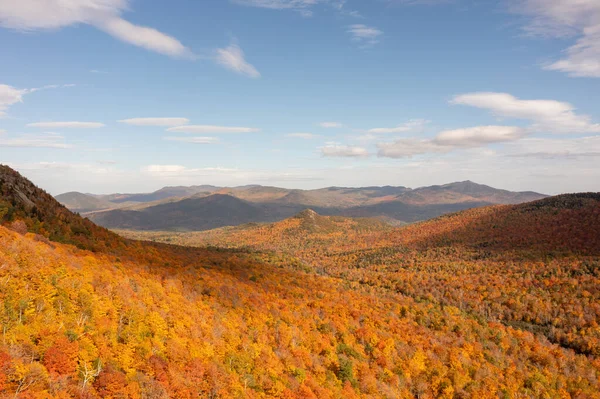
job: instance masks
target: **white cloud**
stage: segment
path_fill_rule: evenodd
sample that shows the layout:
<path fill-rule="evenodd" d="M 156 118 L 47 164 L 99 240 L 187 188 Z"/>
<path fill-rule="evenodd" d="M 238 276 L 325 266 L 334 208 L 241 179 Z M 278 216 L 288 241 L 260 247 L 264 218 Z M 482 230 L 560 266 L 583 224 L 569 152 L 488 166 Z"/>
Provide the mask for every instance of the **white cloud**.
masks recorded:
<path fill-rule="evenodd" d="M 510 144 L 506 149 L 506 155 L 511 157 L 526 158 L 555 159 L 572 159 L 596 157 L 600 157 L 600 135 L 570 139 L 528 138 Z"/>
<path fill-rule="evenodd" d="M 421 132 L 430 121 L 422 119 L 412 119 L 407 122 L 396 127 L 390 128 L 377 128 L 369 129 L 366 133 L 373 134 L 391 134 L 398 133 L 417 132 Z"/>
<path fill-rule="evenodd" d="M 439 153 L 448 153 L 455 150 L 482 147 L 488 144 L 512 142 L 521 139 L 527 134 L 527 130 L 519 127 L 507 126 L 478 126 L 474 127 L 442 131 L 434 139 L 412 138 L 407 138 L 401 139 L 388 143 L 377 143 L 379 157 L 400 158 L 409 158 L 416 155 Z"/>
<path fill-rule="evenodd" d="M 225 126 L 203 125 L 188 125 L 186 126 L 182 126 L 174 127 L 167 129 L 168 132 L 185 133 L 205 134 L 208 133 L 216 134 L 221 133 L 250 133 L 259 132 L 261 129 L 246 127 L 229 127 Z"/>
<path fill-rule="evenodd" d="M 185 169 L 187 168 L 181 165 L 150 165 L 146 167 L 145 166 L 144 171 L 151 173 L 174 173 L 183 171 L 187 170 Z"/>
<path fill-rule="evenodd" d="M 317 5 L 328 5 L 341 12 L 346 0 L 229 0 L 233 3 L 241 5 L 276 10 L 290 10 L 295 11 L 306 17 L 309 17 L 313 15 L 311 8 Z"/>
<path fill-rule="evenodd" d="M 102 123 L 96 122 L 90 122 L 68 121 L 63 121 L 59 122 L 44 122 L 30 123 L 25 126 L 29 127 L 42 128 L 48 129 L 61 128 L 74 128 L 81 129 L 100 128 L 106 126 Z"/>
<path fill-rule="evenodd" d="M 26 89 L 18 89 L 14 87 L 4 84 L 0 84 L 0 118 L 5 117 L 7 109 L 12 105 L 23 102 L 23 97 L 24 95 L 44 90 L 75 86 L 74 84 L 54 85 L 47 85 L 42 87 Z"/>
<path fill-rule="evenodd" d="M 244 57 L 244 53 L 238 45 L 233 44 L 226 48 L 221 48 L 216 50 L 215 62 L 229 70 L 253 78 L 259 78 L 261 75 L 257 69 L 246 61 Z"/>
<path fill-rule="evenodd" d="M 534 123 L 532 129 L 540 131 L 558 133 L 593 133 L 600 132 L 600 124 L 592 123 L 590 116 L 576 114 L 575 109 L 571 104 L 552 100 L 522 100 L 506 93 L 481 92 L 477 93 L 469 93 L 457 96 L 450 103 L 471 106 L 488 110 L 501 117 L 530 120 Z"/>
<path fill-rule="evenodd" d="M 361 158 L 367 157 L 370 155 L 367 149 L 362 147 L 354 146 L 350 146 L 339 144 L 340 143 L 329 142 L 324 146 L 319 148 L 322 156 L 329 157 L 338 157 Z"/>
<path fill-rule="evenodd" d="M 159 53 L 174 57 L 192 57 L 192 52 L 176 39 L 155 29 L 132 24 L 121 18 L 120 14 L 128 9 L 129 0 L 20 0 L 18 1 L 0 1 L 0 26 L 7 28 L 21 31 L 52 30 L 79 24 L 86 24 L 94 26 L 120 40 Z"/>
<path fill-rule="evenodd" d="M 566 57 L 562 59 L 545 66 L 545 69 L 561 71 L 575 77 L 600 77 L 600 2 L 596 0 L 527 0 L 517 1 L 513 0 L 513 10 L 531 17 L 531 21 L 525 28 L 529 34 L 559 37 L 577 35 L 579 40 L 566 50 Z"/>
<path fill-rule="evenodd" d="M 321 126 L 323 128 L 342 128 L 343 126 L 343 124 L 338 122 L 322 122 L 318 125 Z"/>
<path fill-rule="evenodd" d="M 315 139 L 318 137 L 322 137 L 317 134 L 309 133 L 289 133 L 291 134 L 286 134 L 287 137 L 291 137 L 294 138 L 308 140 Z"/>
<path fill-rule="evenodd" d="M 416 155 L 430 153 L 446 153 L 452 150 L 454 147 L 440 145 L 429 139 L 406 138 L 398 140 L 392 143 L 377 143 L 379 157 L 398 158 L 409 158 Z"/>
<path fill-rule="evenodd" d="M 384 33 L 379 29 L 362 24 L 355 24 L 349 26 L 347 32 L 351 34 L 352 40 L 364 46 L 370 46 L 379 43 L 379 37 Z"/>
<path fill-rule="evenodd" d="M 104 19 L 97 23 L 96 26 L 117 39 L 142 48 L 172 57 L 189 58 L 194 58 L 193 53 L 176 39 L 153 28 L 136 25 L 118 17 L 113 17 Z"/>
<path fill-rule="evenodd" d="M 218 138 L 212 137 L 198 137 L 200 136 L 186 137 L 168 136 L 163 138 L 168 141 L 173 141 L 189 143 L 196 144 L 213 144 L 219 142 Z"/>
<path fill-rule="evenodd" d="M 305 10 L 319 2 L 319 0 L 231 0 L 232 2 L 240 5 L 279 10 L 293 10 L 298 11 Z"/>
<path fill-rule="evenodd" d="M 180 126 L 189 123 L 189 119 L 185 118 L 174 118 L 132 118 L 128 119 L 120 120 L 118 122 L 136 126 Z"/>
<path fill-rule="evenodd" d="M 17 89 L 11 86 L 3 84 L 0 84 L 0 118 L 4 117 L 9 106 L 19 103 L 23 102 L 23 95 L 29 91 L 21 89 Z"/>
<path fill-rule="evenodd" d="M 291 133 L 286 135 L 287 137 L 294 138 L 306 139 L 307 140 L 317 138 L 321 136 L 317 135 L 316 135 L 312 133 Z"/>
<path fill-rule="evenodd" d="M 455 0 L 388 0 L 389 3 L 405 5 L 409 6 L 418 5 L 432 5 L 450 3 L 454 1 Z"/>
<path fill-rule="evenodd" d="M 545 66 L 545 69 L 565 72 L 574 77 L 600 77 L 600 24 L 597 26 L 589 27 L 584 29 L 584 36 L 578 40 L 576 44 L 570 47 L 567 51 L 568 57 L 555 62 L 549 65 Z"/>
<path fill-rule="evenodd" d="M 464 148 L 481 146 L 486 144 L 495 143 L 515 141 L 525 136 L 526 132 L 523 128 L 511 126 L 479 126 L 475 127 L 443 131 L 438 134 L 434 140 L 435 144 L 446 146 L 451 146 Z"/>
<path fill-rule="evenodd" d="M 4 137 L 0 137 L 0 147 L 27 148 L 44 148 L 63 149 L 72 148 L 73 146 L 64 142 L 64 137 L 55 133 L 47 133 L 42 135 L 31 135 L 25 134 L 10 138 Z"/>

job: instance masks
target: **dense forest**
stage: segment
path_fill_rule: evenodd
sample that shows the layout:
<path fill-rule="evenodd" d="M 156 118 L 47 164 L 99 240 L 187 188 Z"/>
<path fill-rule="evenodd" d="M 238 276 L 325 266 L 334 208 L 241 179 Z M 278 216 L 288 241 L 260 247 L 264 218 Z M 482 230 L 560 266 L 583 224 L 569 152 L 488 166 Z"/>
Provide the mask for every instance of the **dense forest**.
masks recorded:
<path fill-rule="evenodd" d="M 540 203 L 473 210 L 397 230 L 373 220 L 324 217 L 310 211 L 276 224 L 247 226 L 187 235 L 131 235 L 203 247 L 195 248 L 130 240 L 98 227 L 61 206 L 14 171 L 1 170 L 0 285 L 2 336 L 0 343 L 0 398 L 430 398 L 600 398 L 599 326 L 598 197 L 593 195 L 548 199 Z M 553 234 L 530 235 L 552 221 Z M 513 220 L 522 224 L 521 235 L 507 240 L 515 231 Z"/>

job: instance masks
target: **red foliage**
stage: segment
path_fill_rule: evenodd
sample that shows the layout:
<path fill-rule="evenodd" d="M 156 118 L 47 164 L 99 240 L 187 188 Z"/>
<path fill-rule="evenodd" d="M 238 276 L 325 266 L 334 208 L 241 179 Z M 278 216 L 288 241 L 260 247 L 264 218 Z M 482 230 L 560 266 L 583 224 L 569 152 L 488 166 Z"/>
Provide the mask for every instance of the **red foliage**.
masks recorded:
<path fill-rule="evenodd" d="M 109 366 L 104 370 L 103 370 L 95 381 L 93 385 L 99 396 L 105 399 L 121 399 L 127 397 L 127 380 L 125 374 L 111 366 Z"/>
<path fill-rule="evenodd" d="M 56 341 L 54 345 L 47 350 L 44 356 L 43 363 L 46 368 L 51 375 L 72 375 L 76 372 L 77 364 L 77 357 L 79 349 L 79 346 L 77 342 L 71 342 L 65 337 L 61 337 Z"/>
<path fill-rule="evenodd" d="M 148 361 L 149 366 L 155 379 L 159 382 L 166 387 L 169 385 L 168 367 L 168 363 L 162 358 L 156 355 L 152 355 Z"/>
<path fill-rule="evenodd" d="M 7 387 L 8 378 L 6 374 L 7 371 L 10 364 L 11 358 L 8 354 L 4 352 L 0 352 L 0 392 L 4 391 Z"/>

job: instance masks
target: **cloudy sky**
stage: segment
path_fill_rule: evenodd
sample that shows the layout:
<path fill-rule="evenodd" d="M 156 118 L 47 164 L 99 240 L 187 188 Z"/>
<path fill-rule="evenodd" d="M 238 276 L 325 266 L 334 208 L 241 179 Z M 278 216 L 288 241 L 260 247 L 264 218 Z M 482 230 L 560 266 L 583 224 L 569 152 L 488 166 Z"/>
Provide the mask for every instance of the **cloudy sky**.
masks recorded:
<path fill-rule="evenodd" d="M 553 193 L 600 190 L 600 0 L 181 0 L 177 2 L 129 0 L 0 0 L 0 163 L 9 164 L 53 194 L 74 190 L 95 193 L 152 191 L 166 185 L 214 184 L 219 185 L 257 184 L 307 188 L 330 186 L 399 185 L 414 187 L 468 179 L 502 188 Z"/>

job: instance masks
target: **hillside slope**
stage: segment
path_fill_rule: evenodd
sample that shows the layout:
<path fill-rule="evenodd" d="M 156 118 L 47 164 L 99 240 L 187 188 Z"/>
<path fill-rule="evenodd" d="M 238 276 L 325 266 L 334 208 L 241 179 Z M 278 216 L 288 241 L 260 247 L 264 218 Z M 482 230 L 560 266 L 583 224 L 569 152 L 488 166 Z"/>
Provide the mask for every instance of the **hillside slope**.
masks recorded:
<path fill-rule="evenodd" d="M 463 246 L 499 251 L 513 251 L 520 250 L 550 252 L 570 252 L 591 255 L 600 255 L 600 193 L 582 193 L 561 195 L 523 204 L 475 209 L 442 217 L 407 227 L 399 234 L 401 243 L 414 244 L 420 247 Z"/>
<path fill-rule="evenodd" d="M 453 306 L 482 319 L 537 333 L 560 345 L 588 355 L 600 356 L 600 272 L 600 194 L 587 193 L 558 196 L 520 205 L 496 206 L 469 210 L 401 228 L 382 228 L 374 224 L 366 226 L 360 220 L 325 218 L 335 228 L 307 229 L 295 218 L 276 223 L 185 234 L 121 232 L 138 238 L 200 246 L 212 245 L 274 252 L 271 262 L 279 264 L 284 257 L 295 259 L 307 270 L 317 274 L 333 276 L 349 282 L 409 296 L 416 300 Z"/>
<path fill-rule="evenodd" d="M 179 201 L 165 203 L 137 210 L 114 210 L 106 212 L 99 212 L 87 215 L 96 223 L 111 228 L 118 228 L 146 230 L 207 230 L 228 225 L 235 225 L 264 220 L 267 216 L 262 209 L 248 202 L 229 195 L 219 194 L 214 194 L 209 196 L 193 197 Z"/>
<path fill-rule="evenodd" d="M 283 263 L 276 267 L 262 261 L 268 254 L 218 249 L 198 249 L 131 242 L 103 234 L 106 230 L 89 225 L 88 239 L 97 242 L 105 239 L 128 244 L 117 253 L 84 251 L 69 245 L 38 240 L 34 233 L 15 232 L 0 226 L 0 291 L 2 330 L 0 345 L 0 396 L 20 398 L 262 398 L 315 399 L 392 397 L 397 398 L 577 397 L 598 398 L 600 366 L 595 358 L 578 355 L 527 332 L 473 316 L 456 307 L 423 300 L 345 279 L 325 277 L 293 271 Z M 4 172 L 2 199 L 13 219 L 44 223 L 45 228 L 53 229 L 49 222 L 82 223 L 82 219 L 66 210 L 33 185 L 10 170 Z M 293 235 L 342 235 L 344 231 L 363 232 L 379 231 L 376 222 L 326 218 L 307 211 L 290 220 Z M 34 204 L 43 205 L 42 219 Z M 350 270 L 352 262 L 340 266 Z"/>
<path fill-rule="evenodd" d="M 24 223 L 27 230 L 54 241 L 76 245 L 81 248 L 93 250 L 103 250 L 116 247 L 122 243 L 122 239 L 104 228 L 98 226 L 86 219 L 74 214 L 54 199 L 51 195 L 40 189 L 7 166 L 0 165 L 0 225 L 9 225 L 19 221 Z"/>

